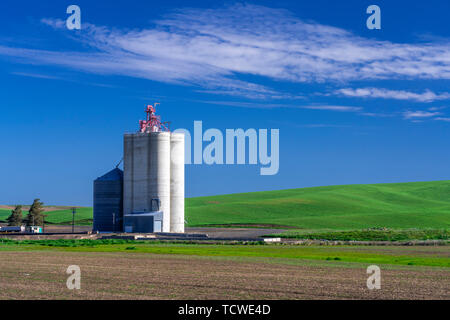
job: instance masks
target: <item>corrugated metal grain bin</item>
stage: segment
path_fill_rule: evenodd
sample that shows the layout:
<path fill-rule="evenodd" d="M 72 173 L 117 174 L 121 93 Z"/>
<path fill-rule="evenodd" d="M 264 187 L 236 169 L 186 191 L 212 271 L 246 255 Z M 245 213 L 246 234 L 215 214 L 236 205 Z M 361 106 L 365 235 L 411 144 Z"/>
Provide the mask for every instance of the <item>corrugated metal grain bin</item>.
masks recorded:
<path fill-rule="evenodd" d="M 94 181 L 94 202 L 93 231 L 106 232 L 121 232 L 123 228 L 123 171 L 117 168 L 100 177 Z"/>

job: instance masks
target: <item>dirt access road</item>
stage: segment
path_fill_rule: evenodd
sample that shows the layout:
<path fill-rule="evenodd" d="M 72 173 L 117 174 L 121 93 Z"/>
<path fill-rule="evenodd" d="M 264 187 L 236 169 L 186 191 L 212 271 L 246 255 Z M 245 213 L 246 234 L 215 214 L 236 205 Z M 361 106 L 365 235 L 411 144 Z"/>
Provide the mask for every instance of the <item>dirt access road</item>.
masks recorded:
<path fill-rule="evenodd" d="M 341 263 L 332 261 L 314 262 L 302 260 L 295 264 L 272 259 L 220 258 L 125 252 L 77 252 L 55 251 L 1 251 L 0 256 L 0 299 L 450 299 L 449 285 L 450 273 L 448 269 L 433 267 L 405 266 L 390 266 L 382 269 L 382 290 L 368 290 L 366 284 L 367 278 L 366 265 L 355 263 Z M 69 290 L 66 286 L 67 275 L 65 271 L 69 265 L 79 265 L 81 269 L 81 290 Z"/>
<path fill-rule="evenodd" d="M 195 233 L 208 234 L 209 237 L 214 238 L 258 238 L 266 235 L 275 234 L 281 233 L 287 231 L 283 229 L 267 228 L 231 228 L 209 227 L 205 227 L 199 228 L 189 227 L 184 231 L 187 233 Z"/>
<path fill-rule="evenodd" d="M 197 227 L 195 228 L 189 227 L 184 231 L 187 233 L 191 233 L 208 234 L 209 237 L 214 238 L 231 238 L 229 239 L 238 238 L 258 238 L 262 236 L 272 234 L 281 233 L 287 230 L 282 229 L 268 228 L 233 228 L 203 227 L 201 228 Z M 57 225 L 47 224 L 45 227 L 45 231 L 51 233 L 71 233 L 72 229 L 72 225 Z M 73 227 L 75 232 L 87 232 L 92 231 L 92 226 L 81 226 L 77 225 Z M 0 226 L 5 226 L 8 224 L 0 223 Z"/>

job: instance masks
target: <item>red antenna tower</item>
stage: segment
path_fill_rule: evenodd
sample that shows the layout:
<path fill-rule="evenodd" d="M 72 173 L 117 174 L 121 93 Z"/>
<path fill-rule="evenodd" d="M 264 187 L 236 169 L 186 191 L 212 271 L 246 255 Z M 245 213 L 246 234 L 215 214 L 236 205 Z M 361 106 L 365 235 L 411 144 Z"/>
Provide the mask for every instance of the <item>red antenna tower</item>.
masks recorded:
<path fill-rule="evenodd" d="M 156 111 L 155 110 L 156 105 L 160 105 L 160 103 L 154 103 L 154 105 L 148 105 L 145 111 L 147 115 L 145 120 L 140 120 L 139 122 L 140 128 L 140 132 L 143 133 L 155 132 L 166 131 L 170 131 L 169 127 L 170 123 L 171 122 L 161 122 L 161 116 L 156 115 Z"/>

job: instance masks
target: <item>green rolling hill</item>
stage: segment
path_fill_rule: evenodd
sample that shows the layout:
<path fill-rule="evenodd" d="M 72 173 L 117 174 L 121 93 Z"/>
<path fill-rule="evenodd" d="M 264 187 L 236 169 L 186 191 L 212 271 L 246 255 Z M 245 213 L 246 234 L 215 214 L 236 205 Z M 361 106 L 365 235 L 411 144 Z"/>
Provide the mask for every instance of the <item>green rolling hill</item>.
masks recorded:
<path fill-rule="evenodd" d="M 307 231 L 330 230 L 352 230 L 368 228 L 383 227 L 395 229 L 408 229 L 412 228 L 427 229 L 447 229 L 450 225 L 450 181 L 425 182 L 365 185 L 350 185 L 307 188 L 262 192 L 247 193 L 193 198 L 186 199 L 186 218 L 189 226 L 228 225 L 263 225 L 286 226 Z M 47 222 L 64 224 L 71 222 L 72 216 L 68 209 L 48 212 Z M 79 223 L 86 224 L 92 222 L 92 208 L 79 208 L 76 219 Z M 5 220 L 9 214 L 10 210 L 0 210 L 0 220 Z"/>
<path fill-rule="evenodd" d="M 189 225 L 194 226 L 212 224 L 270 224 L 295 227 L 299 229 L 320 230 L 328 229 L 333 230 L 348 230 L 377 227 L 385 227 L 398 229 L 413 228 L 448 228 L 450 224 L 450 181 L 364 185 L 352 185 L 320 187 L 237 194 L 210 197 L 192 198 L 187 200 L 186 215 Z"/>

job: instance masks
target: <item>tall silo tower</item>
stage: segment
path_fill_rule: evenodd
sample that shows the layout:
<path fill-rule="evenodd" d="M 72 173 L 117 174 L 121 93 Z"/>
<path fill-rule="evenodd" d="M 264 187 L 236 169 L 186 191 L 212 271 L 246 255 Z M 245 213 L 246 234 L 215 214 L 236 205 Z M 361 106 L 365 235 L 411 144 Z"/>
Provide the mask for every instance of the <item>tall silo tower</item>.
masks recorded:
<path fill-rule="evenodd" d="M 184 232 L 184 135 L 171 133 L 167 123 L 161 122 L 160 117 L 155 115 L 155 108 L 149 104 L 146 111 L 147 119 L 140 122 L 140 130 L 136 133 L 124 135 L 124 191 L 123 212 L 125 216 L 159 211 L 163 213 L 162 232 Z M 157 203 L 158 208 L 154 208 Z"/>
<path fill-rule="evenodd" d="M 184 213 L 185 209 L 185 205 L 184 201 L 185 197 L 185 167 L 185 137 L 183 133 L 171 133 L 171 140 L 170 142 L 171 146 L 170 154 L 171 158 L 170 179 L 170 228 L 171 232 L 184 233 L 185 221 Z"/>

